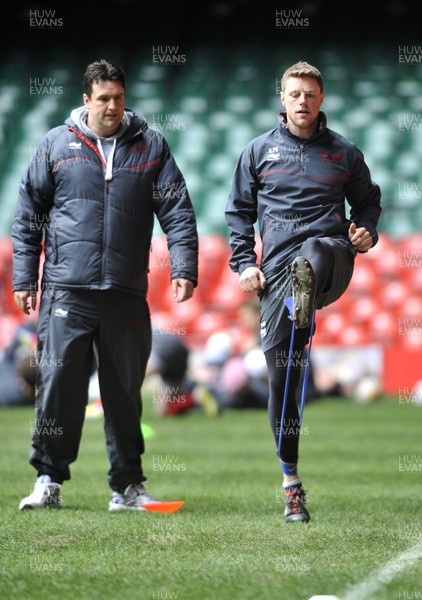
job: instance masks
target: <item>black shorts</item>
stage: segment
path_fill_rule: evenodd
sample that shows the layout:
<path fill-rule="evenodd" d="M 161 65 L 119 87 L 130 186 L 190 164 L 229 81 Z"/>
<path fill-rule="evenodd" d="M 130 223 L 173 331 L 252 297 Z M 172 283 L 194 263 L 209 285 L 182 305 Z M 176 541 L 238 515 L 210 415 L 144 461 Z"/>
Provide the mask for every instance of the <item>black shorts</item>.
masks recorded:
<path fill-rule="evenodd" d="M 288 308 L 284 305 L 284 299 L 292 295 L 290 275 L 290 265 L 287 265 L 281 272 L 280 276 L 271 280 L 264 290 L 259 290 L 258 295 L 260 299 L 260 328 L 261 344 L 264 352 L 278 344 L 290 334 L 292 326 Z M 334 257 L 334 263 L 330 288 L 322 293 L 317 292 L 316 303 L 318 309 L 333 303 L 345 292 L 351 280 L 353 274 L 355 254 L 351 245 L 341 239 L 333 238 L 320 238 L 329 245 Z M 308 260 L 312 263 L 312 256 L 307 256 Z M 292 261 L 296 257 L 292 255 Z"/>

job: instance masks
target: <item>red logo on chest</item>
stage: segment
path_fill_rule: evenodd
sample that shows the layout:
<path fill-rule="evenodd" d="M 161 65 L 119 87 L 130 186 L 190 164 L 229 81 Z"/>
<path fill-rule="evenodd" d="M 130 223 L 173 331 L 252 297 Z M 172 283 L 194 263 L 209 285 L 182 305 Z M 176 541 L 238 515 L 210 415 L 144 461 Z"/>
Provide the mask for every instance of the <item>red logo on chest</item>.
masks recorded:
<path fill-rule="evenodd" d="M 321 152 L 321 154 L 324 160 L 324 162 L 335 163 L 339 161 L 342 157 L 343 155 L 338 153 L 336 154 L 331 154 L 323 152 Z"/>

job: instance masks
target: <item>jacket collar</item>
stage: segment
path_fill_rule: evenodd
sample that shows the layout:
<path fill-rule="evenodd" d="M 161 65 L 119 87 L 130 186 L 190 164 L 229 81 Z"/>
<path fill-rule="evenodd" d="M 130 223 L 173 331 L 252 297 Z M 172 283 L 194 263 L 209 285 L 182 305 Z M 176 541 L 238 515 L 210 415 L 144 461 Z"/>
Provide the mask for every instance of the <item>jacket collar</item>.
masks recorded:
<path fill-rule="evenodd" d="M 130 137 L 138 134 L 147 129 L 148 125 L 144 117 L 129 108 L 125 108 L 121 126 L 117 133 L 109 138 L 101 138 L 109 141 L 115 138 L 126 137 Z M 87 110 L 84 106 L 72 110 L 70 117 L 66 119 L 65 124 L 71 127 L 75 127 L 86 136 L 96 140 L 99 136 L 90 131 L 87 127 L 85 118 Z"/>
<path fill-rule="evenodd" d="M 278 113 L 279 130 L 283 134 L 287 134 L 291 136 L 296 139 L 299 139 L 295 135 L 290 132 L 287 125 L 287 113 L 283 111 Z M 327 127 L 327 118 L 324 112 L 320 110 L 318 117 L 318 127 L 315 133 L 308 139 L 312 139 L 316 136 L 319 136 Z"/>

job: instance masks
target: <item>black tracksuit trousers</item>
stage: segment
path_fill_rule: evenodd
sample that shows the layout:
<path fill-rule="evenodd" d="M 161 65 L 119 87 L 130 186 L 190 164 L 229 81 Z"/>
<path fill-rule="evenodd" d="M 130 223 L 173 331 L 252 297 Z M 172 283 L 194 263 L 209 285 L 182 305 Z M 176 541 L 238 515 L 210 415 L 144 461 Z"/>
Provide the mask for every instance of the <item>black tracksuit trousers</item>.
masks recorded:
<path fill-rule="evenodd" d="M 268 409 L 271 428 L 278 448 L 280 430 L 282 434 L 281 459 L 287 463 L 297 463 L 300 432 L 299 414 L 297 400 L 299 395 L 298 384 L 307 360 L 304 350 L 309 341 L 310 328 L 296 329 L 284 418 L 285 423 L 281 424 L 281 417 L 288 363 L 292 324 L 286 315 L 282 300 L 277 294 L 277 281 L 268 294 L 268 298 L 265 302 L 271 309 L 273 315 L 278 314 L 276 326 L 267 321 L 267 328 L 281 332 L 277 340 L 276 334 L 271 337 L 276 343 L 264 348 L 269 378 L 269 396 Z M 354 257 L 351 245 L 349 251 L 327 238 L 309 238 L 301 247 L 300 254 L 309 260 L 314 270 L 316 282 L 316 307 L 321 308 L 332 303 L 344 293 L 350 283 L 354 266 Z"/>
<path fill-rule="evenodd" d="M 104 411 L 104 430 L 109 461 L 108 482 L 113 490 L 122 491 L 130 484 L 145 481 L 141 457 L 144 452 L 144 442 L 140 423 L 142 412 L 141 388 L 151 348 L 151 323 L 148 305 L 145 298 L 116 291 L 91 291 L 45 290 L 42 295 L 38 324 L 37 371 L 35 414 L 30 462 L 40 474 L 48 474 L 57 484 L 70 479 L 70 464 L 77 459 L 85 416 L 90 378 L 94 368 L 98 366 L 98 371 L 101 399 Z"/>

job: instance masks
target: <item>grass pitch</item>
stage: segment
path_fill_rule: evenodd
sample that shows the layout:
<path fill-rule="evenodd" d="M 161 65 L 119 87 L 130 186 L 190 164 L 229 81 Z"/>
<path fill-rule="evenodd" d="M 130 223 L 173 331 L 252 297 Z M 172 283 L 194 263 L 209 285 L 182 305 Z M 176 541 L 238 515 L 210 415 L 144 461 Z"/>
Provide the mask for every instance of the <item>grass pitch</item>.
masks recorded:
<path fill-rule="evenodd" d="M 309 404 L 305 409 L 300 450 L 300 471 L 308 497 L 311 523 L 283 523 L 283 499 L 280 492 L 281 475 L 266 411 L 228 411 L 213 419 L 198 411 L 177 417 L 158 418 L 152 409 L 150 397 L 145 399 L 144 420 L 156 433 L 147 440 L 143 466 L 148 477 L 147 489 L 162 500 L 186 500 L 178 513 L 108 513 L 109 490 L 106 480 L 107 462 L 101 418 L 86 421 L 79 457 L 72 469 L 72 480 L 63 485 L 61 510 L 18 511 L 19 500 L 32 490 L 35 474 L 28 460 L 32 408 L 4 408 L 0 410 L 1 456 L 0 599 L 5 600 L 71 599 L 212 600 L 308 600 L 312 595 L 331 594 L 343 598 L 360 583 L 406 549 L 422 543 L 421 500 L 421 406 L 400 403 L 398 398 L 385 398 L 364 406 L 352 400 L 328 398 Z M 377 584 L 370 594 L 358 596 L 363 600 L 393 600 L 422 597 L 422 560 L 415 560 Z"/>

